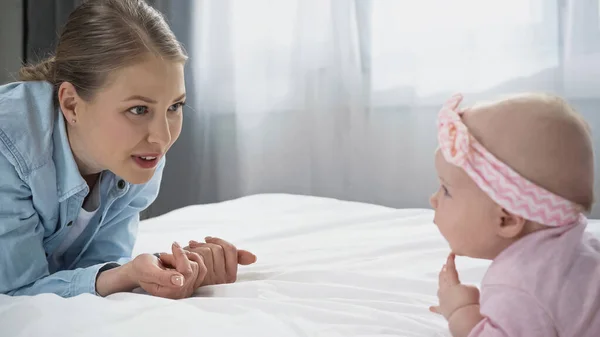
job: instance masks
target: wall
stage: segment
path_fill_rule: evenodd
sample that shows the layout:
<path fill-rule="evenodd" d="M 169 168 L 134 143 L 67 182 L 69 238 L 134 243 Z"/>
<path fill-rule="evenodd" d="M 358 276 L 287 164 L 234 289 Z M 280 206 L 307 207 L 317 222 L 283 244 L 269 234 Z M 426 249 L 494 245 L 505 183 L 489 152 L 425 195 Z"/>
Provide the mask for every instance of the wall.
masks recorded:
<path fill-rule="evenodd" d="M 2 0 L 0 7 L 0 85 L 12 81 L 20 66 L 22 51 L 22 17 L 23 19 L 21 0 Z"/>

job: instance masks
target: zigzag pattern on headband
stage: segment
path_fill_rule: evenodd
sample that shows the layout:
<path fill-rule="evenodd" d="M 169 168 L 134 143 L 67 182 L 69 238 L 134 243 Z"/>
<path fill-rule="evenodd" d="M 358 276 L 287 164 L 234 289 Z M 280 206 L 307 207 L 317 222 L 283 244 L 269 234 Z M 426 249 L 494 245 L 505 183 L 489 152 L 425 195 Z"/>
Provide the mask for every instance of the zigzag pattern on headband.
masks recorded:
<path fill-rule="evenodd" d="M 468 129 L 461 119 L 461 112 L 457 110 L 463 96 L 458 94 L 451 97 L 443 106 L 438 117 L 438 142 L 443 155 L 446 161 L 463 169 L 484 192 L 493 200 L 508 211 L 529 220 L 549 226 L 561 226 L 576 223 L 583 217 L 582 208 L 578 205 L 553 193 L 548 191 L 524 178 L 489 152 L 469 133 Z"/>

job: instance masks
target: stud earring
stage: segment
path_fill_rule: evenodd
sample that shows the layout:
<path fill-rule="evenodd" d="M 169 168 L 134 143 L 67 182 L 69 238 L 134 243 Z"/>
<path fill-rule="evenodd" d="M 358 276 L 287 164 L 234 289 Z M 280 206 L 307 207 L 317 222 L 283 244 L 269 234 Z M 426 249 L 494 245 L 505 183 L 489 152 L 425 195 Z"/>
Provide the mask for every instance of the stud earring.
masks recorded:
<path fill-rule="evenodd" d="M 76 119 L 73 118 L 71 121 L 74 125 L 76 123 Z"/>

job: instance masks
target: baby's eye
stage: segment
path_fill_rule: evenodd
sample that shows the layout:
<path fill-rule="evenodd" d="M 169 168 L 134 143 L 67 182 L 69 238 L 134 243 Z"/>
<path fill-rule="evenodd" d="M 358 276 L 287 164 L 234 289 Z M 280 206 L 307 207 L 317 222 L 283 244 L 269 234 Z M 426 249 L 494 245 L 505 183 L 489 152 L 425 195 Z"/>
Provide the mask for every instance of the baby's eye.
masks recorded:
<path fill-rule="evenodd" d="M 130 112 L 135 115 L 143 115 L 147 113 L 148 112 L 148 108 L 145 106 L 137 106 L 127 110 Z"/>
<path fill-rule="evenodd" d="M 442 188 L 444 192 L 444 195 L 448 197 L 450 196 L 448 189 L 443 185 L 442 184 Z"/>

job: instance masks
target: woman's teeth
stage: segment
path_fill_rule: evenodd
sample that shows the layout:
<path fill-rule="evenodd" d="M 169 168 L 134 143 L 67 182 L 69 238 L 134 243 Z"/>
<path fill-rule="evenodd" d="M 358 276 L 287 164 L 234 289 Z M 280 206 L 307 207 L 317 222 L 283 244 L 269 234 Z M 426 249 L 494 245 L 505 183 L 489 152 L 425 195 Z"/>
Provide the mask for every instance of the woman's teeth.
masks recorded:
<path fill-rule="evenodd" d="M 152 161 L 150 160 L 154 160 L 157 158 L 155 157 L 139 157 L 142 158 L 143 160 Z"/>

